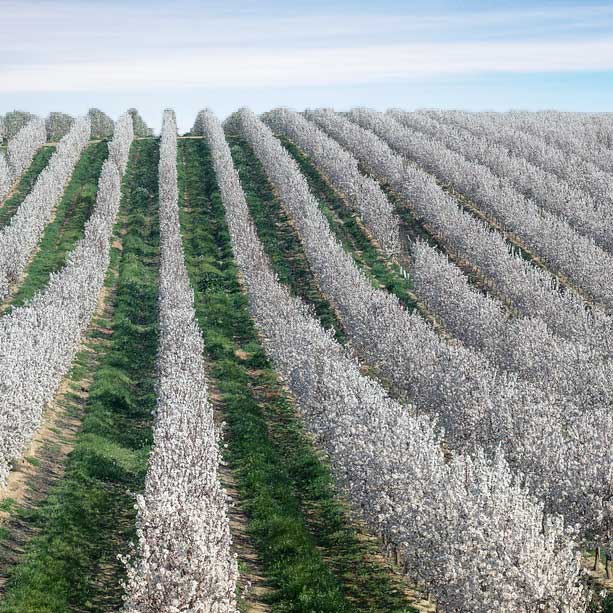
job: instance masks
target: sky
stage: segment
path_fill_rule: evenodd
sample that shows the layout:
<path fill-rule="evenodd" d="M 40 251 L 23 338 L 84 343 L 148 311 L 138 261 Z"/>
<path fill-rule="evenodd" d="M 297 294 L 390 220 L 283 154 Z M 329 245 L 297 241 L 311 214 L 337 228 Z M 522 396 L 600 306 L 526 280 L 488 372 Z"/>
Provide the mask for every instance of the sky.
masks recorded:
<path fill-rule="evenodd" d="M 0 114 L 16 108 L 44 115 L 57 109 L 77 116 L 96 106 L 114 117 L 134 106 L 157 132 L 164 107 L 176 109 L 181 132 L 189 129 L 198 110 L 209 106 L 223 118 L 243 105 L 259 112 L 282 105 L 298 109 L 325 106 L 343 110 L 353 106 L 419 108 L 459 108 L 471 110 L 552 109 L 579 111 L 613 111 L 613 1 L 451 1 L 447 0 L 352 2 L 345 0 L 172 1 L 144 0 L 0 0 Z"/>

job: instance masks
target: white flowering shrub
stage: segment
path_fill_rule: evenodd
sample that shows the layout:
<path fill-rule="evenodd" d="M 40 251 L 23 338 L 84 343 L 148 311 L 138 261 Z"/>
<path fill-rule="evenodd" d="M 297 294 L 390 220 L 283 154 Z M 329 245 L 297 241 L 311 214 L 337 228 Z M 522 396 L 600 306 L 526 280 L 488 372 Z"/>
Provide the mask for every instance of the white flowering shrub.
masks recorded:
<path fill-rule="evenodd" d="M 0 151 L 0 204 L 8 192 L 10 191 L 13 184 L 13 178 L 11 170 L 9 165 L 4 154 L 4 152 Z"/>
<path fill-rule="evenodd" d="M 565 221 L 540 208 L 531 200 L 518 193 L 507 179 L 495 176 L 485 165 L 471 161 L 424 134 L 407 129 L 390 116 L 365 109 L 354 109 L 348 115 L 351 120 L 372 131 L 385 140 L 394 149 L 418 163 L 444 183 L 452 186 L 469 198 L 488 215 L 496 220 L 506 229 L 518 237 L 536 254 L 542 257 L 552 270 L 564 274 L 577 287 L 588 293 L 593 299 L 613 309 L 613 256 L 596 245 L 593 239 L 579 234 Z"/>
<path fill-rule="evenodd" d="M 564 468 L 574 462 L 577 468 L 567 470 L 563 481 L 574 485 L 565 496 L 561 493 L 545 454 L 534 455 L 549 435 L 556 457 L 571 424 L 582 441 L 593 437 L 601 441 L 604 454 L 613 449 L 610 438 L 613 430 L 608 408 L 584 421 L 581 411 L 593 407 L 595 388 L 584 391 L 584 404 L 577 406 L 577 400 L 562 387 L 553 395 L 550 382 L 544 387 L 539 376 L 518 378 L 514 364 L 501 363 L 501 373 L 477 353 L 462 346 L 446 344 L 417 314 L 409 315 L 396 298 L 385 291 L 374 289 L 333 235 L 296 164 L 268 129 L 250 112 L 242 110 L 232 121 L 250 143 L 291 216 L 300 236 L 312 269 L 323 291 L 337 308 L 341 320 L 354 346 L 370 365 L 374 366 L 421 409 L 436 416 L 445 429 L 447 439 L 455 449 L 494 451 L 500 445 L 508 453 L 514 469 L 527 476 L 531 489 L 555 512 L 566 514 L 571 523 L 581 525 L 581 536 L 590 544 L 607 539 L 608 515 L 608 492 L 613 483 L 606 471 L 593 470 L 583 448 L 566 446 Z M 551 335 L 541 323 L 532 342 Z M 518 326 L 518 339 L 511 334 L 506 340 L 522 342 L 527 331 Z M 599 388 L 611 396 L 610 384 L 603 380 Z M 596 381 L 610 373 L 609 368 L 594 374 Z M 580 365 L 588 367 L 595 355 L 589 354 Z M 559 373 L 561 387 L 568 385 L 564 378 L 570 372 Z M 581 348 L 566 344 L 569 354 Z M 590 500 L 589 509 L 583 509 L 584 500 Z M 524 357 L 518 347 L 518 363 Z M 486 352 L 492 362 L 496 356 Z"/>
<path fill-rule="evenodd" d="M 121 172 L 112 160 L 105 160 L 100 177 L 95 208 L 85 227 L 84 235 L 67 257 L 67 263 L 62 270 L 51 275 L 48 285 L 26 305 L 16 308 L 0 319 L 0 482 L 4 483 L 13 462 L 20 458 L 39 426 L 45 405 L 51 401 L 62 379 L 69 370 L 80 343 L 82 333 L 87 327 L 94 312 L 109 262 L 110 239 L 121 197 Z M 87 140 L 89 129 L 87 121 L 77 120 L 73 129 L 58 147 L 57 159 L 51 173 L 64 172 Z M 120 132 L 123 149 L 128 150 L 132 140 L 129 128 Z M 117 123 L 130 125 L 130 117 L 125 115 Z"/>
<path fill-rule="evenodd" d="M 36 152 L 46 141 L 46 135 L 44 122 L 38 118 L 34 118 L 21 129 L 17 133 L 14 137 L 9 140 L 7 147 L 7 154 L 6 159 L 3 153 L 0 153 L 0 201 L 4 198 L 13 185 L 17 182 L 32 160 Z"/>
<path fill-rule="evenodd" d="M 43 121 L 39 118 L 35 118 L 27 124 L 8 142 L 7 151 L 8 162 L 11 168 L 14 179 L 18 178 L 28 167 L 35 153 L 45 142 L 45 126 Z"/>
<path fill-rule="evenodd" d="M 204 343 L 195 317 L 193 292 L 185 265 L 180 231 L 177 178 L 177 138 L 174 112 L 165 110 L 161 136 L 159 171 L 160 250 L 160 344 L 158 360 L 159 385 L 153 449 L 150 458 L 144 493 L 137 498 L 138 549 L 128 561 L 128 578 L 125 610 L 132 612 L 177 613 L 187 611 L 214 613 L 238 612 L 236 598 L 237 563 L 231 547 L 226 495 L 218 480 L 220 454 L 212 407 L 208 399 L 203 353 Z"/>
<path fill-rule="evenodd" d="M 376 135 L 330 110 L 306 111 L 307 118 L 313 121 L 353 153 L 366 168 L 378 178 L 391 186 L 411 207 L 416 216 L 459 262 L 469 265 L 486 278 L 491 287 L 515 308 L 526 315 L 541 318 L 556 334 L 588 345 L 611 356 L 613 351 L 610 332 L 612 321 L 599 310 L 587 310 L 583 301 L 571 292 L 560 292 L 556 278 L 517 255 L 498 232 L 492 231 L 487 224 L 464 211 L 452 197 L 445 193 L 432 176 L 412 164 L 407 163 Z"/>
<path fill-rule="evenodd" d="M 51 112 L 46 120 L 47 140 L 50 142 L 56 142 L 61 140 L 70 130 L 75 120 L 74 118 L 69 115 L 59 112 Z"/>
<path fill-rule="evenodd" d="M 346 331 L 361 356 L 422 410 L 438 416 L 450 441 L 459 448 L 467 444 L 494 445 L 510 436 L 517 427 L 514 420 L 538 410 L 549 412 L 548 402 L 544 395 L 525 385 L 519 389 L 515 375 L 502 376 L 474 352 L 463 347 L 446 343 L 419 314 L 408 312 L 394 295 L 374 287 L 333 234 L 297 165 L 266 126 L 250 111 L 240 110 L 233 121 L 250 144 L 288 211 L 299 234 L 308 260 L 322 290 L 335 307 Z"/>
<path fill-rule="evenodd" d="M 87 114 L 90 120 L 91 128 L 91 139 L 105 139 L 113 136 L 114 128 L 114 121 L 105 113 L 99 109 L 95 108 L 90 108 Z"/>
<path fill-rule="evenodd" d="M 604 404 L 613 405 L 613 363 L 601 360 L 598 353 L 576 341 L 570 341 L 552 333 L 540 318 L 511 317 L 500 301 L 488 296 L 471 285 L 458 267 L 448 260 L 446 256 L 422 241 L 417 241 L 412 248 L 412 277 L 416 292 L 430 310 L 443 320 L 446 328 L 467 345 L 484 351 L 492 362 L 504 369 L 519 373 L 521 377 L 546 386 L 584 410 L 590 410 L 594 404 L 595 394 Z"/>
<path fill-rule="evenodd" d="M 126 118 L 132 116 L 128 113 L 120 118 L 114 125 L 114 134 L 113 138 L 108 144 L 109 157 L 115 164 L 120 171 L 122 175 L 125 173 L 128 163 L 130 148 L 125 146 L 126 142 L 132 142 L 134 136 L 133 123 Z"/>
<path fill-rule="evenodd" d="M 512 128 L 519 135 L 530 137 L 535 147 L 542 152 L 547 160 L 556 163 L 560 171 L 570 176 L 597 199 L 611 203 L 611 179 L 610 170 L 613 164 L 613 129 L 609 114 L 562 113 L 556 112 L 530 113 L 526 112 L 512 112 L 508 113 L 489 113 L 479 114 L 479 119 L 484 119 L 497 125 Z M 559 158 L 557 164 L 555 158 Z"/>
<path fill-rule="evenodd" d="M 589 193 L 551 173 L 545 171 L 524 158 L 513 155 L 505 148 L 457 127 L 447 125 L 421 113 L 408 113 L 400 111 L 388 111 L 389 115 L 406 127 L 419 132 L 443 144 L 452 151 L 460 154 L 470 161 L 485 166 L 501 179 L 508 180 L 513 187 L 527 198 L 531 199 L 545 210 L 565 220 L 580 234 L 590 237 L 602 248 L 609 251 L 613 250 L 613 209 L 608 206 L 599 206 Z"/>
<path fill-rule="evenodd" d="M 28 112 L 15 110 L 5 114 L 2 122 L 3 126 L 3 138 L 10 140 L 24 127 L 31 121 L 35 119 L 35 115 Z"/>
<path fill-rule="evenodd" d="M 59 143 L 47 166 L 39 175 L 32 189 L 11 219 L 10 224 L 0 230 L 0 300 L 7 296 L 10 283 L 15 282 L 26 266 L 30 256 L 38 243 L 57 203 L 60 199 L 84 148 L 88 144 L 90 133 L 89 120 L 82 118 L 76 120 L 70 131 Z"/>
<path fill-rule="evenodd" d="M 506 441 L 503 446 L 522 472 L 528 477 L 532 491 L 537 492 L 546 502 L 546 508 L 564 515 L 568 523 L 578 526 L 583 543 L 587 546 L 601 545 L 610 548 L 610 536 L 613 509 L 609 501 L 609 493 L 613 487 L 613 475 L 608 462 L 613 458 L 613 421 L 610 416 L 613 405 L 613 365 L 579 343 L 568 341 L 552 333 L 541 320 L 533 318 L 509 318 L 501 304 L 470 286 L 460 270 L 443 255 L 420 241 L 413 249 L 413 277 L 416 291 L 430 311 L 442 319 L 447 329 L 469 346 L 481 351 L 502 370 L 517 373 L 522 379 L 542 388 L 552 397 L 554 409 L 547 420 L 535 413 L 526 418 L 518 429 L 520 436 Z M 607 459 L 603 465 L 595 466 L 587 450 L 590 446 L 589 440 L 598 441 L 599 452 Z"/>
<path fill-rule="evenodd" d="M 263 115 L 263 121 L 277 133 L 285 135 L 309 155 L 310 159 L 318 165 L 341 193 L 345 195 L 351 204 L 361 215 L 366 226 L 385 251 L 391 255 L 397 255 L 400 250 L 400 222 L 391 204 L 377 183 L 359 172 L 357 162 L 353 156 L 313 124 L 307 121 L 300 115 L 287 109 L 277 109 Z"/>
<path fill-rule="evenodd" d="M 410 575 L 425 581 L 445 611 L 457 611 L 518 613 L 538 610 L 583 611 L 586 605 L 583 590 L 577 585 L 578 567 L 574 546 L 560 519 L 544 515 L 542 507 L 526 493 L 511 473 L 501 453 L 489 460 L 480 452 L 469 458 L 458 453 L 448 462 L 443 451 L 442 439 L 429 417 L 412 417 L 413 410 L 389 398 L 379 383 L 361 375 L 359 366 L 314 318 L 307 307 L 278 283 L 255 231 L 222 128 L 210 111 L 199 116 L 211 149 L 218 182 L 226 212 L 234 254 L 248 290 L 251 311 L 262 336 L 265 349 L 296 398 L 304 420 L 320 446 L 327 451 L 337 482 L 351 502 L 354 510 L 379 534 L 395 546 Z M 230 123 L 254 123 L 254 116 L 244 111 Z"/>
<path fill-rule="evenodd" d="M 148 127 L 137 110 L 138 109 L 132 108 L 127 111 L 132 116 L 134 127 L 134 132 L 136 137 L 148 137 L 153 134 L 153 130 Z"/>

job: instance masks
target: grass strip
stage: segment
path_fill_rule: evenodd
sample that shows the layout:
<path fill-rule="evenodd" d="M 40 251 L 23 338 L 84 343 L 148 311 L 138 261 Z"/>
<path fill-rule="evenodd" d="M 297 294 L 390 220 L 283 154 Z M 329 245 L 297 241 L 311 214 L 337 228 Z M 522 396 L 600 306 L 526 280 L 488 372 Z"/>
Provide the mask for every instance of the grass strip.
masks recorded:
<path fill-rule="evenodd" d="M 182 229 L 187 266 L 195 292 L 197 317 L 204 334 L 211 379 L 219 398 L 218 404 L 226 422 L 226 459 L 237 478 L 237 486 L 248 517 L 248 529 L 273 589 L 268 599 L 274 612 L 317 612 L 381 611 L 397 613 L 411 611 L 400 582 L 378 558 L 374 541 L 361 539 L 344 506 L 336 497 L 330 472 L 314 448 L 274 371 L 265 356 L 249 314 L 247 300 L 239 284 L 223 210 L 207 145 L 201 140 L 187 140 L 179 142 Z"/>
<path fill-rule="evenodd" d="M 122 237 L 122 250 L 115 244 L 112 260 L 118 270 L 111 318 L 98 324 L 110 327 L 109 342 L 93 380 L 84 410 L 82 426 L 66 463 L 64 475 L 45 502 L 26 517 L 37 532 L 28 545 L 22 562 L 12 570 L 0 611 L 4 613 L 55 613 L 67 611 L 117 611 L 122 603 L 124 568 L 116 556 L 127 552 L 129 541 L 135 539 L 135 512 L 133 493 L 143 488 L 151 439 L 152 412 L 156 402 L 155 390 L 158 325 L 157 319 L 158 269 L 157 181 L 158 143 L 151 139 L 133 143 L 129 167 L 124 181 L 122 207 L 117 230 Z M 77 364 L 76 370 L 87 368 L 87 364 Z"/>

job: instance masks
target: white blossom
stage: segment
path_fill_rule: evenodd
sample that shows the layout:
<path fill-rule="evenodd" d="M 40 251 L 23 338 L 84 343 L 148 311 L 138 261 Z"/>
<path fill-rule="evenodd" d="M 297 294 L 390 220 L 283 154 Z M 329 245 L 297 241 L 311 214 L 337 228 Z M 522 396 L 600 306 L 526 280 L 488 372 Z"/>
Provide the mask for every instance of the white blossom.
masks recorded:
<path fill-rule="evenodd" d="M 587 310 L 584 302 L 570 291 L 560 293 L 557 278 L 523 259 L 507 244 L 499 233 L 494 231 L 483 222 L 463 210 L 454 199 L 443 191 L 433 177 L 414 165 L 406 162 L 374 133 L 358 126 L 330 110 L 306 111 L 307 118 L 315 122 L 356 156 L 364 166 L 381 180 L 392 186 L 409 204 L 418 218 L 459 262 L 469 265 L 482 274 L 493 289 L 524 315 L 542 318 L 553 331 L 561 336 L 587 345 L 613 357 L 613 345 L 610 331 L 612 324 L 610 318 L 598 310 Z"/>
<path fill-rule="evenodd" d="M 12 463 L 19 459 L 39 426 L 44 408 L 53 398 L 79 347 L 82 333 L 87 327 L 94 312 L 109 262 L 110 240 L 121 197 L 121 172 L 110 158 L 103 164 L 94 211 L 85 226 L 84 235 L 69 254 L 64 269 L 51 275 L 48 285 L 24 306 L 16 308 L 0 319 L 0 482 L 4 483 Z M 77 156 L 88 134 L 88 124 L 78 119 L 72 131 L 58 148 L 58 161 L 50 172 L 59 173 Z M 124 115 L 118 121 L 118 125 L 128 124 L 128 128 L 117 131 L 124 149 L 128 150 L 132 140 L 129 115 Z"/>
<path fill-rule="evenodd" d="M 495 364 L 503 370 L 516 373 L 524 380 L 543 389 L 551 398 L 549 417 L 533 411 L 521 416 L 513 437 L 508 437 L 502 444 L 512 462 L 526 475 L 530 488 L 546 502 L 546 509 L 563 514 L 568 524 L 577 525 L 584 546 L 602 545 L 609 548 L 613 509 L 609 500 L 613 482 L 613 420 L 610 413 L 613 403 L 613 363 L 601 359 L 593 350 L 553 334 L 539 318 L 510 318 L 500 303 L 471 287 L 459 269 L 425 243 L 418 242 L 413 249 L 415 290 L 430 310 L 442 319 L 447 329 L 468 346 L 481 351 Z M 601 461 L 595 462 L 590 451 L 597 448 Z"/>
<path fill-rule="evenodd" d="M 58 145 L 48 164 L 38 177 L 32 189 L 11 219 L 10 224 L 0 230 L 0 300 L 7 296 L 9 289 L 9 284 L 16 281 L 26 266 L 31 254 L 37 245 L 52 214 L 54 208 L 61 198 L 65 188 L 80 157 L 89 140 L 90 132 L 89 119 L 82 118 L 75 121 L 71 129 Z"/>
<path fill-rule="evenodd" d="M 400 250 L 400 222 L 391 204 L 377 183 L 359 172 L 357 161 L 335 141 L 300 115 L 287 109 L 277 109 L 264 115 L 262 119 L 275 131 L 284 134 L 305 151 L 316 164 L 321 167 L 340 192 L 346 195 L 349 201 L 361 215 L 366 226 L 385 251 L 391 255 L 397 255 Z"/>
<path fill-rule="evenodd" d="M 612 179 L 610 172 L 613 163 L 613 128 L 609 114 L 564 113 L 554 112 L 531 113 L 515 112 L 506 113 L 490 113 L 478 114 L 485 120 L 514 130 L 518 138 L 518 145 L 523 147 L 527 144 L 523 137 L 529 137 L 529 148 L 553 171 L 574 181 L 603 204 L 613 204 Z"/>
<path fill-rule="evenodd" d="M 561 520 L 543 515 L 542 506 L 524 491 L 500 454 L 488 460 L 481 452 L 470 458 L 458 453 L 448 463 L 442 449 L 442 439 L 429 417 L 412 417 L 413 410 L 389 398 L 379 383 L 360 374 L 359 364 L 321 327 L 308 308 L 277 281 L 255 231 L 221 126 L 209 111 L 199 116 L 211 148 L 218 182 L 226 212 L 234 253 L 248 289 L 250 306 L 266 350 L 296 398 L 306 424 L 330 458 L 336 479 L 351 501 L 354 509 L 389 542 L 394 543 L 411 576 L 425 580 L 445 611 L 458 611 L 518 613 L 541 610 L 585 611 L 584 592 L 577 585 L 577 556 Z M 254 116 L 244 110 L 230 124 L 255 122 Z"/>
<path fill-rule="evenodd" d="M 562 273 L 576 286 L 592 297 L 597 302 L 613 310 L 613 256 L 595 244 L 592 238 L 579 234 L 565 221 L 542 209 L 532 200 L 517 192 L 508 179 L 496 176 L 484 165 L 473 161 L 425 135 L 406 128 L 391 116 L 364 109 L 354 109 L 348 115 L 351 120 L 364 127 L 372 130 L 393 148 L 435 175 L 439 181 L 452 186 L 473 201 L 486 213 L 512 234 L 518 237 L 555 272 Z"/>
<path fill-rule="evenodd" d="M 150 458 L 144 493 L 137 498 L 138 550 L 129 561 L 125 611 L 133 612 L 180 613 L 229 613 L 238 611 L 236 601 L 237 562 L 231 551 L 231 539 L 227 510 L 227 496 L 218 481 L 219 445 L 205 378 L 204 343 L 195 317 L 193 293 L 185 266 L 179 219 L 177 173 L 177 138 L 174 111 L 165 111 L 161 136 L 159 171 L 160 251 L 160 344 L 158 358 L 158 397 L 153 449 Z"/>
<path fill-rule="evenodd" d="M 44 122 L 38 118 L 34 118 L 22 128 L 17 133 L 14 137 L 9 140 L 7 147 L 7 154 L 6 159 L 3 153 L 0 153 L 0 203 L 11 188 L 20 178 L 22 174 L 27 168 L 32 160 L 36 152 L 46 141 L 46 135 Z"/>
<path fill-rule="evenodd" d="M 609 520 L 608 493 L 613 485 L 613 473 L 606 468 L 595 470 L 585 447 L 568 445 L 566 437 L 571 428 L 577 440 L 599 439 L 604 455 L 613 454 L 610 403 L 593 408 L 595 387 L 588 388 L 581 405 L 568 388 L 566 377 L 573 372 L 562 368 L 555 379 L 543 386 L 539 371 L 528 377 L 524 368 L 516 366 L 526 355 L 521 346 L 507 349 L 507 356 L 494 367 L 498 354 L 486 351 L 481 344 L 472 344 L 477 351 L 443 341 L 428 324 L 415 314 L 409 315 L 394 296 L 383 290 L 375 289 L 332 233 L 296 164 L 264 124 L 248 111 L 242 109 L 231 122 L 250 144 L 289 213 L 302 241 L 305 253 L 322 290 L 335 306 L 352 344 L 368 364 L 375 367 L 419 408 L 438 418 L 453 449 L 494 454 L 500 445 L 508 455 L 514 471 L 525 475 L 531 490 L 553 511 L 564 514 L 571 525 L 579 525 L 584 543 L 607 542 Z M 550 339 L 549 349 L 562 349 L 544 325 L 525 326 L 520 323 L 515 330 L 509 325 L 501 343 L 541 342 Z M 574 351 L 585 352 L 576 366 L 591 367 L 595 354 L 568 342 L 564 348 L 572 358 Z M 593 374 L 603 393 L 611 398 L 610 367 Z M 551 455 L 555 456 L 559 470 L 549 468 Z M 560 486 L 560 481 L 573 486 L 567 493 Z M 589 420 L 581 412 L 586 410 L 591 411 Z M 546 445 L 551 454 L 539 452 Z"/>
<path fill-rule="evenodd" d="M 13 182 L 13 178 L 12 173 L 5 156 L 4 152 L 0 151 L 0 203 L 6 195 L 10 190 L 12 186 Z"/>
<path fill-rule="evenodd" d="M 395 110 L 387 111 L 389 115 L 406 127 L 426 135 L 473 162 L 484 165 L 497 176 L 507 181 L 519 192 L 527 198 L 531 199 L 543 209 L 568 222 L 579 234 L 590 237 L 602 248 L 609 251 L 613 250 L 613 212 L 610 206 L 601 206 L 587 193 L 578 186 L 542 169 L 528 161 L 525 157 L 515 156 L 505 148 L 459 127 L 451 126 L 420 113 L 407 113 Z"/>
<path fill-rule="evenodd" d="M 458 448 L 468 444 L 494 445 L 511 435 L 516 428 L 515 420 L 536 410 L 549 414 L 549 400 L 532 387 L 518 384 L 515 375 L 498 372 L 474 352 L 461 346 L 446 343 L 419 314 L 408 312 L 394 295 L 374 287 L 332 232 L 297 165 L 266 126 L 251 112 L 242 109 L 232 121 L 250 144 L 289 213 L 300 236 L 306 256 L 321 289 L 335 307 L 353 345 L 366 362 L 377 369 L 405 397 L 415 402 L 419 409 L 438 416 L 450 441 Z"/>

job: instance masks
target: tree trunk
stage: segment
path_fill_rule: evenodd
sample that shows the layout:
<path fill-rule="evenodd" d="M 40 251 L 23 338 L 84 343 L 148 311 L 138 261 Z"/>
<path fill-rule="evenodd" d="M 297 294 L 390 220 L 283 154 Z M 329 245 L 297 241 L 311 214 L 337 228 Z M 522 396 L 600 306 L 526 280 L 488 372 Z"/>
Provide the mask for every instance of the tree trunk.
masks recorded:
<path fill-rule="evenodd" d="M 593 571 L 596 571 L 598 568 L 598 564 L 600 556 L 600 547 L 598 546 L 597 545 L 595 553 L 594 562 Z"/>
<path fill-rule="evenodd" d="M 610 579 L 610 567 L 611 555 L 608 553 L 607 552 L 605 566 L 606 578 L 609 579 Z"/>

